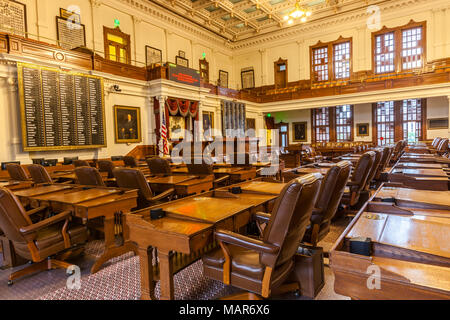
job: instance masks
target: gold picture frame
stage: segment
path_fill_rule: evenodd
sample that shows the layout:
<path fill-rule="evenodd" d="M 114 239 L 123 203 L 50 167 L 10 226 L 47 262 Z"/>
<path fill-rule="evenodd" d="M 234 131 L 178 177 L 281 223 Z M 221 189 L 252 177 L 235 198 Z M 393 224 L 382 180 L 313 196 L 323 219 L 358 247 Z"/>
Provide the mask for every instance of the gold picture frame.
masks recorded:
<path fill-rule="evenodd" d="M 138 143 L 142 142 L 141 127 L 141 120 L 140 107 L 135 107 L 121 106 L 115 105 L 114 108 L 115 135 L 115 143 Z"/>
<path fill-rule="evenodd" d="M 308 129 L 307 122 L 296 122 L 292 123 L 292 136 L 293 142 L 307 142 L 308 140 Z"/>
<path fill-rule="evenodd" d="M 360 124 L 356 124 L 357 132 L 357 136 L 360 137 L 369 136 L 369 123 L 358 123 Z"/>

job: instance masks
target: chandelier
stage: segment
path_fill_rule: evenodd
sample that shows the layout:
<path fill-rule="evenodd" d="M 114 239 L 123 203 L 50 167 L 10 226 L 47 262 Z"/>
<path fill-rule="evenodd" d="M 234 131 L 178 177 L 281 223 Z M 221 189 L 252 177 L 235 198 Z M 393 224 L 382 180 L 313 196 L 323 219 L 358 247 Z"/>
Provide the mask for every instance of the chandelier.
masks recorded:
<path fill-rule="evenodd" d="M 295 5 L 295 9 L 288 14 L 289 15 L 284 16 L 284 20 L 287 21 L 288 24 L 292 24 L 294 21 L 294 19 L 299 19 L 303 23 L 307 21 L 307 17 L 311 16 L 311 11 L 307 9 L 300 5 L 299 0 L 297 0 Z"/>

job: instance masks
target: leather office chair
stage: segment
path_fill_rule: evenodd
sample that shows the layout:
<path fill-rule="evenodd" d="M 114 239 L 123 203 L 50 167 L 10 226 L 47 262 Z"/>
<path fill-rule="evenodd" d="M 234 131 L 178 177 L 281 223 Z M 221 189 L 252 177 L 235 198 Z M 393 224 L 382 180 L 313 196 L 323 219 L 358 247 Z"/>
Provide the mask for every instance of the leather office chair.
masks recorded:
<path fill-rule="evenodd" d="M 310 146 L 305 146 L 303 147 L 304 153 L 304 157 L 303 155 L 302 161 L 306 163 L 312 163 L 319 162 L 323 160 L 323 156 L 319 153 L 316 152 L 315 148 L 314 148 Z"/>
<path fill-rule="evenodd" d="M 371 151 L 375 153 L 375 157 L 370 171 L 367 180 L 366 185 L 364 189 L 365 190 L 369 190 L 372 182 L 374 180 L 377 173 L 379 169 L 379 165 L 380 165 L 383 154 L 383 153 L 377 150 L 375 150 Z"/>
<path fill-rule="evenodd" d="M 204 177 L 209 176 L 214 176 L 214 172 L 213 165 L 209 164 L 207 164 L 203 159 L 197 160 L 199 159 L 192 158 L 190 164 L 186 164 L 188 171 L 189 175 Z M 217 179 L 214 179 L 213 184 L 214 189 L 219 188 L 225 186 L 229 184 L 230 177 L 228 174 Z"/>
<path fill-rule="evenodd" d="M 337 211 L 343 195 L 347 183 L 350 176 L 352 166 L 350 161 L 342 161 L 330 168 L 322 182 L 317 201 L 313 210 L 311 218 L 311 223 L 308 227 L 302 242 L 306 242 L 316 246 L 318 242 L 324 239 L 330 231 L 331 222 Z"/>
<path fill-rule="evenodd" d="M 449 140 L 447 139 L 442 139 L 439 144 L 436 150 L 436 153 L 439 155 L 441 155 L 448 151 L 449 144 Z"/>
<path fill-rule="evenodd" d="M 30 174 L 31 178 L 35 184 L 51 184 L 54 182 L 53 181 L 50 176 L 46 169 L 41 165 L 39 164 L 32 164 L 27 167 L 28 170 Z"/>
<path fill-rule="evenodd" d="M 260 213 L 255 214 L 258 220 L 268 223 L 262 235 L 261 240 L 248 237 L 228 231 L 219 230 L 215 232 L 215 239 L 219 242 L 220 248 L 207 255 L 203 259 L 203 265 L 204 275 L 208 277 L 259 295 L 265 298 L 269 297 L 272 291 L 278 288 L 281 289 L 284 283 L 292 273 L 294 266 L 294 258 L 301 240 L 309 223 L 320 185 L 321 174 L 310 174 L 292 181 L 283 189 L 276 201 L 271 215 Z M 299 284 L 294 282 L 293 290 L 299 290 Z"/>
<path fill-rule="evenodd" d="M 16 253 L 20 256 L 33 262 L 33 264 L 10 275 L 8 284 L 12 285 L 14 280 L 26 275 L 41 271 L 59 268 L 67 269 L 71 264 L 64 261 L 70 254 L 70 250 L 75 248 L 75 246 L 83 244 L 87 241 L 87 231 L 86 227 L 70 223 L 71 217 L 71 211 L 65 211 L 43 220 L 36 223 L 32 223 L 31 216 L 48 208 L 42 207 L 26 212 L 20 202 L 11 191 L 4 188 L 0 188 L 0 227 L 6 236 L 13 244 Z M 63 256 L 58 257 L 59 253 Z"/>
<path fill-rule="evenodd" d="M 134 168 L 138 167 L 138 164 L 136 159 L 132 156 L 127 156 L 123 157 L 124 166 Z"/>
<path fill-rule="evenodd" d="M 11 163 L 6 165 L 6 168 L 9 174 L 10 178 L 10 180 L 17 181 L 27 181 L 30 179 L 29 178 L 26 172 L 22 166 L 18 164 L 15 164 Z"/>
<path fill-rule="evenodd" d="M 380 162 L 379 167 L 375 175 L 374 180 L 379 181 L 381 178 L 382 173 L 383 173 L 389 164 L 393 153 L 393 147 L 389 146 L 387 146 L 383 149 L 382 156 Z"/>
<path fill-rule="evenodd" d="M 173 173 L 172 172 L 169 161 L 166 159 L 161 158 L 157 157 L 158 158 L 150 158 L 146 160 L 146 162 L 149 168 L 151 175 L 170 175 Z"/>
<path fill-rule="evenodd" d="M 98 166 L 99 172 L 107 172 L 108 174 L 108 179 L 110 179 L 114 178 L 113 169 L 114 171 L 115 166 L 113 162 L 109 160 L 99 160 L 98 162 Z"/>
<path fill-rule="evenodd" d="M 347 184 L 348 188 L 344 193 L 342 199 L 342 203 L 351 206 L 353 206 L 357 204 L 359 200 L 361 192 L 365 189 L 369 175 L 371 171 L 375 157 L 375 152 L 369 151 L 362 155 L 359 159 L 350 179 Z"/>
<path fill-rule="evenodd" d="M 442 138 L 440 137 L 436 137 L 431 144 L 430 149 L 436 149 L 440 142 Z"/>
<path fill-rule="evenodd" d="M 82 166 L 84 167 L 79 167 L 75 168 L 75 172 L 79 184 L 89 186 L 95 186 L 106 187 L 102 177 L 97 169 L 89 166 Z"/>
<path fill-rule="evenodd" d="M 137 209 L 142 209 L 156 204 L 161 201 L 165 199 L 171 200 L 175 192 L 173 188 L 167 190 L 159 195 L 155 196 L 148 183 L 144 175 L 141 170 L 130 168 L 115 168 L 113 171 L 117 184 L 121 188 L 136 189 L 138 190 Z"/>
<path fill-rule="evenodd" d="M 401 157 L 403 145 L 403 140 L 399 141 L 395 144 L 391 161 L 392 164 L 395 164 L 399 159 Z"/>
<path fill-rule="evenodd" d="M 86 167 L 90 166 L 89 162 L 85 160 L 73 160 L 72 164 L 73 164 L 75 168 L 82 167 Z"/>

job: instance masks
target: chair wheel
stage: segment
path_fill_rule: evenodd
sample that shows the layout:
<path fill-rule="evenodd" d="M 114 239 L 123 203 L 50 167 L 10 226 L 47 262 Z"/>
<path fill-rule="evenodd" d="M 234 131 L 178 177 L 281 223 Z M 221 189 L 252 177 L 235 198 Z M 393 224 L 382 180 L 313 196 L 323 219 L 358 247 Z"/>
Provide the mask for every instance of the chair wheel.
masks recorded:
<path fill-rule="evenodd" d="M 8 286 L 12 286 L 13 285 L 13 281 L 12 280 L 8 280 Z"/>

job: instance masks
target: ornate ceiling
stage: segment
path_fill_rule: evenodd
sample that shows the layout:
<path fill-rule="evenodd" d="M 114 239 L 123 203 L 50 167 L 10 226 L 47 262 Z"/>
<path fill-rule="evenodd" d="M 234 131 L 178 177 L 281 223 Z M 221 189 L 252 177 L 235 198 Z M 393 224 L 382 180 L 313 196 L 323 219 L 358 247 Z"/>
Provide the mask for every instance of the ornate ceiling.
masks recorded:
<path fill-rule="evenodd" d="M 291 26 L 282 18 L 291 12 L 295 7 L 296 0 L 148 0 L 157 4 L 210 30 L 232 41 L 244 40 L 256 36 L 271 32 L 277 31 Z M 306 9 L 313 13 L 307 20 L 312 20 L 342 11 L 347 7 L 354 9 L 365 7 L 371 2 L 376 2 L 378 1 L 360 0 L 299 0 L 299 3 Z M 300 24 L 300 21 L 295 21 L 293 25 Z"/>

